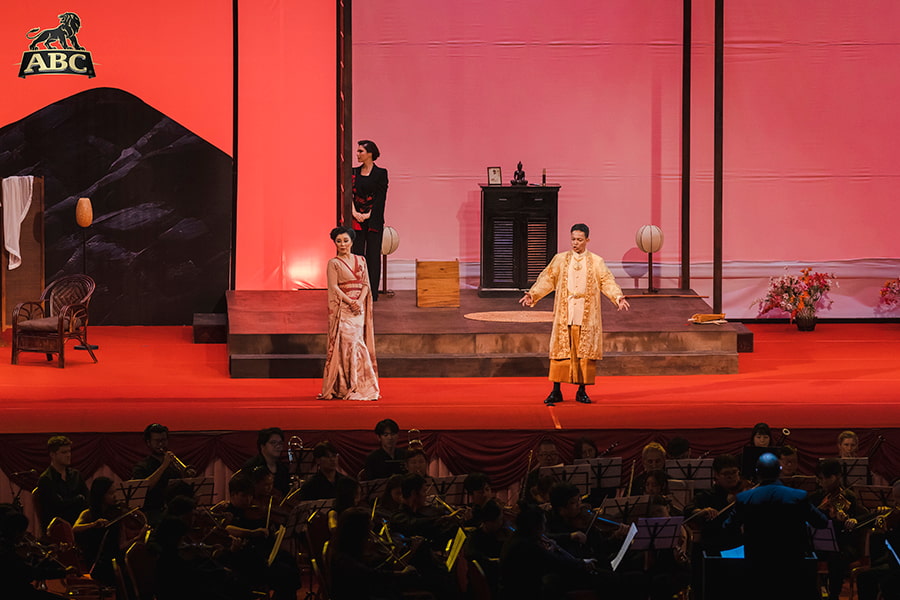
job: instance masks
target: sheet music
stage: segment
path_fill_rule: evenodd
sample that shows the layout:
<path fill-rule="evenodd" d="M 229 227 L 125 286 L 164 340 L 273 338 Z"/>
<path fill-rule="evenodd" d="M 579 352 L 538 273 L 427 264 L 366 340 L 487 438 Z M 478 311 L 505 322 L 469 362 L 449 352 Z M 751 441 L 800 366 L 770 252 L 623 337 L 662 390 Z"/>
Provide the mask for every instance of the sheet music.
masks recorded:
<path fill-rule="evenodd" d="M 623 559 L 633 540 L 638 531 L 637 526 L 633 523 L 632 523 L 626 536 L 624 541 L 617 554 L 610 562 L 613 571 L 615 571 Z"/>

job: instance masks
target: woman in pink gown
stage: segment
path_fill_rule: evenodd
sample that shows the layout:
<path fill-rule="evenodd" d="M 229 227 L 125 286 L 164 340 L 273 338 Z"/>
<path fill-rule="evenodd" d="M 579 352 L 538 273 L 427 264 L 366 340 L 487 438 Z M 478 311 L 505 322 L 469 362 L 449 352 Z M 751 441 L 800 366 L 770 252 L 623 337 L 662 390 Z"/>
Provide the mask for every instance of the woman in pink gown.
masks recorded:
<path fill-rule="evenodd" d="M 371 293 L 365 258 L 351 253 L 355 231 L 345 227 L 339 227 L 332 230 L 330 235 L 336 246 L 337 256 L 329 260 L 327 268 L 328 294 L 328 343 L 322 390 L 319 399 L 377 400 L 380 396 L 377 374 L 377 364 L 375 356 Z"/>

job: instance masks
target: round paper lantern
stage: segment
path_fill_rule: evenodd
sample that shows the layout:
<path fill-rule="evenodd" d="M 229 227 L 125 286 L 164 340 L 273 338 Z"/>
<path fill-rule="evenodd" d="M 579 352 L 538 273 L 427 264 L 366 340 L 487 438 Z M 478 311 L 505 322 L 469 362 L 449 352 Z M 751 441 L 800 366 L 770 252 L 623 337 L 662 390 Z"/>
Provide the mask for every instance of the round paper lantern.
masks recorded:
<path fill-rule="evenodd" d="M 399 246 L 399 236 L 395 229 L 389 226 L 384 227 L 381 253 L 384 255 L 389 255 L 395 252 Z"/>
<path fill-rule="evenodd" d="M 92 223 L 93 217 L 92 210 L 92 206 L 90 198 L 83 197 L 78 200 L 76 207 L 76 222 L 80 227 L 85 228 L 89 227 Z"/>
<path fill-rule="evenodd" d="M 636 234 L 636 244 L 639 249 L 646 253 L 652 253 L 657 252 L 661 249 L 663 242 L 663 234 L 660 228 L 654 225 L 645 225 L 640 227 Z"/>

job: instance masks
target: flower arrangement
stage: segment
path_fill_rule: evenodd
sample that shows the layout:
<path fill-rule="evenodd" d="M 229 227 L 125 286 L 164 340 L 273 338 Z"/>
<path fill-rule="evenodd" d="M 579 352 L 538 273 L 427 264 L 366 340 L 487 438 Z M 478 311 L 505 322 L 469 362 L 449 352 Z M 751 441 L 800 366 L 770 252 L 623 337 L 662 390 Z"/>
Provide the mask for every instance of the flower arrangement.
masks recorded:
<path fill-rule="evenodd" d="M 886 311 L 896 309 L 900 304 L 900 277 L 895 279 L 886 281 L 880 291 L 880 295 L 879 306 Z"/>
<path fill-rule="evenodd" d="M 839 285 L 834 274 L 813 272 L 811 267 L 805 267 L 799 276 L 788 274 L 770 279 L 769 286 L 765 297 L 757 301 L 761 315 L 777 309 L 788 312 L 792 320 L 800 314 L 814 316 L 819 308 L 826 309 L 830 308 L 832 301 L 825 298 L 826 294 Z"/>

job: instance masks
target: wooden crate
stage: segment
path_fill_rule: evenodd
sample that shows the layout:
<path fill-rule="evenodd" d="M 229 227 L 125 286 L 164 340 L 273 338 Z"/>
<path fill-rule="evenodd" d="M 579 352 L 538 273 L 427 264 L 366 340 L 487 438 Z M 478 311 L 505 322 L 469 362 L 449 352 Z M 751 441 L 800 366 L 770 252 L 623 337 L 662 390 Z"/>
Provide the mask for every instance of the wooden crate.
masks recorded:
<path fill-rule="evenodd" d="M 459 260 L 449 261 L 420 261 L 416 260 L 416 288 L 417 292 L 416 299 L 417 307 L 460 307 L 459 278 Z"/>

